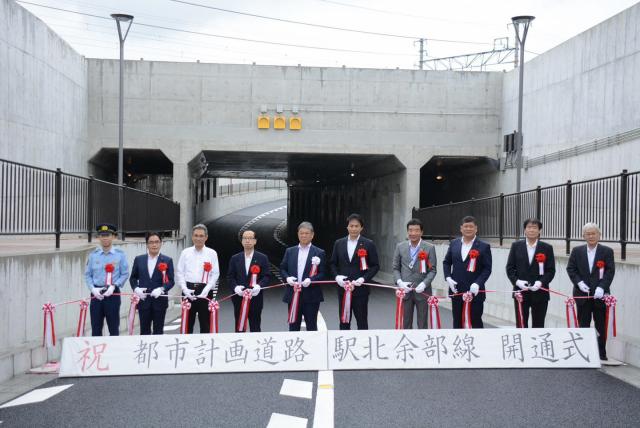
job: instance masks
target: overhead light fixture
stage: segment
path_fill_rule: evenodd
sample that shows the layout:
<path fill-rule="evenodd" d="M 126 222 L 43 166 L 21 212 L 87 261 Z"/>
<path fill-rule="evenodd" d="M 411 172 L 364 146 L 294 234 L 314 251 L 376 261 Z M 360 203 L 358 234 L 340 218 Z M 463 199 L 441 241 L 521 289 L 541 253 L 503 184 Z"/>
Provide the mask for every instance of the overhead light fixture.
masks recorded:
<path fill-rule="evenodd" d="M 435 177 L 437 181 L 442 181 L 444 178 L 444 176 L 440 174 L 439 174 Z"/>
<path fill-rule="evenodd" d="M 351 172 L 350 175 L 352 177 L 356 176 L 355 175 L 355 172 Z"/>

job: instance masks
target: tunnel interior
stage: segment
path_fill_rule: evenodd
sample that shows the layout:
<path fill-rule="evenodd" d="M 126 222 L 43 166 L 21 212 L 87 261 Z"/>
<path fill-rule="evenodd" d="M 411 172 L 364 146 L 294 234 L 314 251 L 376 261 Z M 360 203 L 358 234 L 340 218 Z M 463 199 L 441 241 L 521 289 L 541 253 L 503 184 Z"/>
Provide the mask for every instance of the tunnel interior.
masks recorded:
<path fill-rule="evenodd" d="M 172 200 L 173 194 L 173 164 L 164 154 L 161 150 L 153 149 L 125 149 L 123 151 L 124 161 L 123 182 L 126 186 L 159 194 Z M 118 149 L 108 148 L 103 148 L 94 156 L 89 161 L 91 174 L 98 179 L 113 182 L 118 182 Z"/>

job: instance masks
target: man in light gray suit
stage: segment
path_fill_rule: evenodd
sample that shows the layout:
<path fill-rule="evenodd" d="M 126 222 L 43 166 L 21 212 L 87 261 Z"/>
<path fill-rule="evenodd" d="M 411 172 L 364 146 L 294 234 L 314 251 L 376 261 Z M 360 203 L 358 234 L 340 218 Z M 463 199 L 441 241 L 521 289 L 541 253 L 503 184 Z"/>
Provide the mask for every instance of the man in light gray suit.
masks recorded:
<path fill-rule="evenodd" d="M 436 275 L 436 266 L 437 262 L 434 246 L 421 239 L 423 232 L 423 223 L 418 219 L 411 219 L 407 224 L 408 241 L 404 241 L 396 245 L 393 260 L 393 266 L 394 278 L 398 287 L 405 290 L 405 296 L 403 301 L 404 313 L 404 329 L 412 329 L 414 306 L 417 310 L 417 324 L 419 329 L 428 329 L 427 316 L 428 311 L 427 302 L 428 297 L 420 293 L 432 294 L 431 284 Z"/>

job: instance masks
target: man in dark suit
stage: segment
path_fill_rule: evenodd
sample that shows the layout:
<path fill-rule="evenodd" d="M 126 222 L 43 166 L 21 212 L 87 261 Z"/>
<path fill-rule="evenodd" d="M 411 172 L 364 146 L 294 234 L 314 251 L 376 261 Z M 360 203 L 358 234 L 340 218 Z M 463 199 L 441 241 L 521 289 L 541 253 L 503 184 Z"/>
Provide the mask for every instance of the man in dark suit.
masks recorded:
<path fill-rule="evenodd" d="M 467 216 L 462 219 L 460 229 L 462 237 L 451 241 L 443 263 L 444 276 L 452 293 L 464 293 L 469 291 L 474 295 L 471 305 L 471 322 L 472 328 L 483 328 L 482 316 L 484 303 L 486 295 L 479 292 L 485 290 L 485 284 L 491 274 L 492 264 L 490 245 L 476 238 L 478 228 L 476 219 L 471 216 Z M 453 296 L 452 301 L 453 328 L 462 328 L 462 317 L 463 301 L 462 296 Z"/>
<path fill-rule="evenodd" d="M 364 222 L 360 214 L 351 214 L 347 219 L 347 226 L 348 236 L 335 241 L 330 262 L 331 271 L 338 285 L 339 313 L 342 314 L 342 306 L 345 287 L 353 287 L 351 303 L 351 311 L 356 318 L 358 330 L 368 330 L 368 298 L 370 293 L 369 286 L 362 284 L 372 280 L 379 270 L 379 261 L 376 247 L 372 240 L 362 237 L 360 234 L 364 227 Z M 349 322 L 345 323 L 340 322 L 340 330 L 349 330 L 351 322 L 351 314 L 349 314 Z"/>
<path fill-rule="evenodd" d="M 320 302 L 324 301 L 322 291 L 319 285 L 310 286 L 312 281 L 319 281 L 324 278 L 326 257 L 325 252 L 311 243 L 314 236 L 313 224 L 303 221 L 298 227 L 299 245 L 287 248 L 280 266 L 281 275 L 289 285 L 285 290 L 283 301 L 287 304 L 290 312 L 295 287 L 301 287 L 298 313 L 295 317 L 296 321 L 289 324 L 289 331 L 299 331 L 303 316 L 305 321 L 307 331 L 317 331 L 317 318 Z"/>
<path fill-rule="evenodd" d="M 160 253 L 162 242 L 161 235 L 157 232 L 150 232 L 145 236 L 148 253 L 135 257 L 130 278 L 130 284 L 134 292 L 140 299 L 138 306 L 140 325 L 140 335 L 151 335 L 153 323 L 153 335 L 163 334 L 164 321 L 168 305 L 168 298 L 162 296 L 167 294 L 174 284 L 174 268 L 172 259 Z"/>
<path fill-rule="evenodd" d="M 257 242 L 255 231 L 247 229 L 242 233 L 241 242 L 244 250 L 232 256 L 229 263 L 227 278 L 229 286 L 235 294 L 231 299 L 234 305 L 235 327 L 237 332 L 243 293 L 246 287 L 252 289 L 252 296 L 250 304 L 248 317 L 249 327 L 251 332 L 261 332 L 261 314 L 263 307 L 263 297 L 261 293 L 261 287 L 265 287 L 269 285 L 270 279 L 270 265 L 266 255 L 255 250 L 255 246 Z M 255 283 L 252 283 L 252 276 L 255 275 Z"/>
<path fill-rule="evenodd" d="M 524 221 L 523 226 L 526 240 L 513 241 L 506 266 L 506 273 L 513 286 L 513 291 L 519 292 L 522 297 L 522 307 L 523 323 L 522 328 L 528 327 L 529 312 L 531 312 L 532 328 L 543 328 L 547 310 L 548 303 L 550 299 L 549 292 L 540 288 L 548 289 L 555 275 L 555 262 L 553 246 L 539 240 L 542 224 L 539 219 L 531 218 Z M 516 318 L 518 325 L 518 303 L 514 293 L 514 303 Z"/>
<path fill-rule="evenodd" d="M 604 296 L 610 294 L 610 287 L 615 274 L 614 254 L 612 249 L 599 243 L 601 235 L 598 225 L 594 223 L 588 223 L 583 226 L 582 231 L 586 244 L 573 248 L 570 255 L 566 270 L 574 286 L 573 291 L 574 297 L 590 296 L 594 298 L 582 299 L 576 299 L 579 327 L 584 328 L 589 328 L 593 319 L 598 336 L 598 344 L 601 361 L 608 361 L 606 353 L 606 328 L 605 324 L 606 306 L 603 300 Z"/>

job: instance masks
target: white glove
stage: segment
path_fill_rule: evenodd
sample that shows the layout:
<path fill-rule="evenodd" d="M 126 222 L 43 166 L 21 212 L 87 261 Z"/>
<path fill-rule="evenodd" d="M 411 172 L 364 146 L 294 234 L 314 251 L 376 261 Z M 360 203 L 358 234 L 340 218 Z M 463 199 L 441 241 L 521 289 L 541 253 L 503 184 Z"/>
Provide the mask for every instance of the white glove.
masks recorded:
<path fill-rule="evenodd" d="M 516 286 L 523 290 L 523 291 L 528 289 L 528 282 L 523 280 L 518 280 L 520 279 L 516 280 Z"/>
<path fill-rule="evenodd" d="M 100 292 L 100 288 L 93 287 L 91 291 L 93 296 L 98 300 L 100 300 L 100 301 L 104 299 L 104 297 Z"/>
<path fill-rule="evenodd" d="M 307 287 L 311 284 L 311 282 L 310 278 L 306 278 L 306 280 L 305 278 L 301 284 L 302 286 L 306 288 Z"/>
<path fill-rule="evenodd" d="M 365 281 L 363 277 L 361 277 L 352 282 L 358 287 L 361 286 Z"/>
<path fill-rule="evenodd" d="M 600 287 L 597 287 L 593 295 L 594 299 L 602 299 L 604 296 L 604 289 Z"/>
<path fill-rule="evenodd" d="M 415 292 L 418 293 L 422 293 L 424 292 L 426 288 L 426 284 L 424 282 L 420 282 L 416 288 L 415 287 Z"/>
<path fill-rule="evenodd" d="M 345 287 L 345 285 L 344 281 L 347 277 L 343 275 L 337 275 L 335 278 L 336 283 L 343 288 Z"/>
<path fill-rule="evenodd" d="M 115 287 L 114 285 L 110 285 L 107 289 L 103 295 L 103 296 L 108 297 L 109 297 L 114 293 Z"/>
<path fill-rule="evenodd" d="M 542 284 L 540 281 L 535 281 L 535 283 L 530 288 L 531 291 L 537 291 L 541 288 Z"/>
<path fill-rule="evenodd" d="M 449 287 L 453 293 L 458 293 L 458 291 L 456 287 L 457 286 L 457 282 L 450 277 L 448 277 L 447 276 L 446 281 L 449 285 Z"/>
<path fill-rule="evenodd" d="M 469 291 L 475 296 L 478 294 L 479 290 L 479 285 L 475 283 L 472 283 Z"/>
<path fill-rule="evenodd" d="M 146 294 L 145 296 L 146 288 L 143 288 L 137 287 L 134 289 L 134 293 L 142 300 L 146 299 Z"/>
<path fill-rule="evenodd" d="M 412 291 L 412 288 L 410 288 L 411 282 L 407 282 L 400 279 L 396 282 L 396 283 L 399 288 L 405 290 L 403 291 L 408 292 Z"/>
<path fill-rule="evenodd" d="M 286 280 L 287 284 L 291 286 L 295 286 L 294 285 L 297 279 L 296 277 L 289 276 L 291 277 L 287 277 Z"/>
<path fill-rule="evenodd" d="M 234 288 L 235 295 L 236 294 L 241 297 L 242 297 L 243 293 L 243 291 L 245 287 L 239 285 Z"/>
<path fill-rule="evenodd" d="M 151 291 L 151 295 L 153 298 L 157 298 L 163 294 L 164 290 L 164 288 L 162 287 L 157 287 Z"/>
<path fill-rule="evenodd" d="M 261 286 L 259 284 L 255 284 L 253 288 L 251 289 L 253 298 L 254 297 L 256 296 L 260 293 L 261 289 Z"/>
<path fill-rule="evenodd" d="M 186 298 L 187 298 L 190 300 L 195 300 L 194 292 L 195 291 L 190 289 L 185 286 L 182 286 L 182 291 Z"/>
<path fill-rule="evenodd" d="M 585 293 L 589 293 L 590 291 L 590 290 L 589 286 L 584 283 L 584 281 L 581 281 L 577 284 L 580 290 Z"/>

